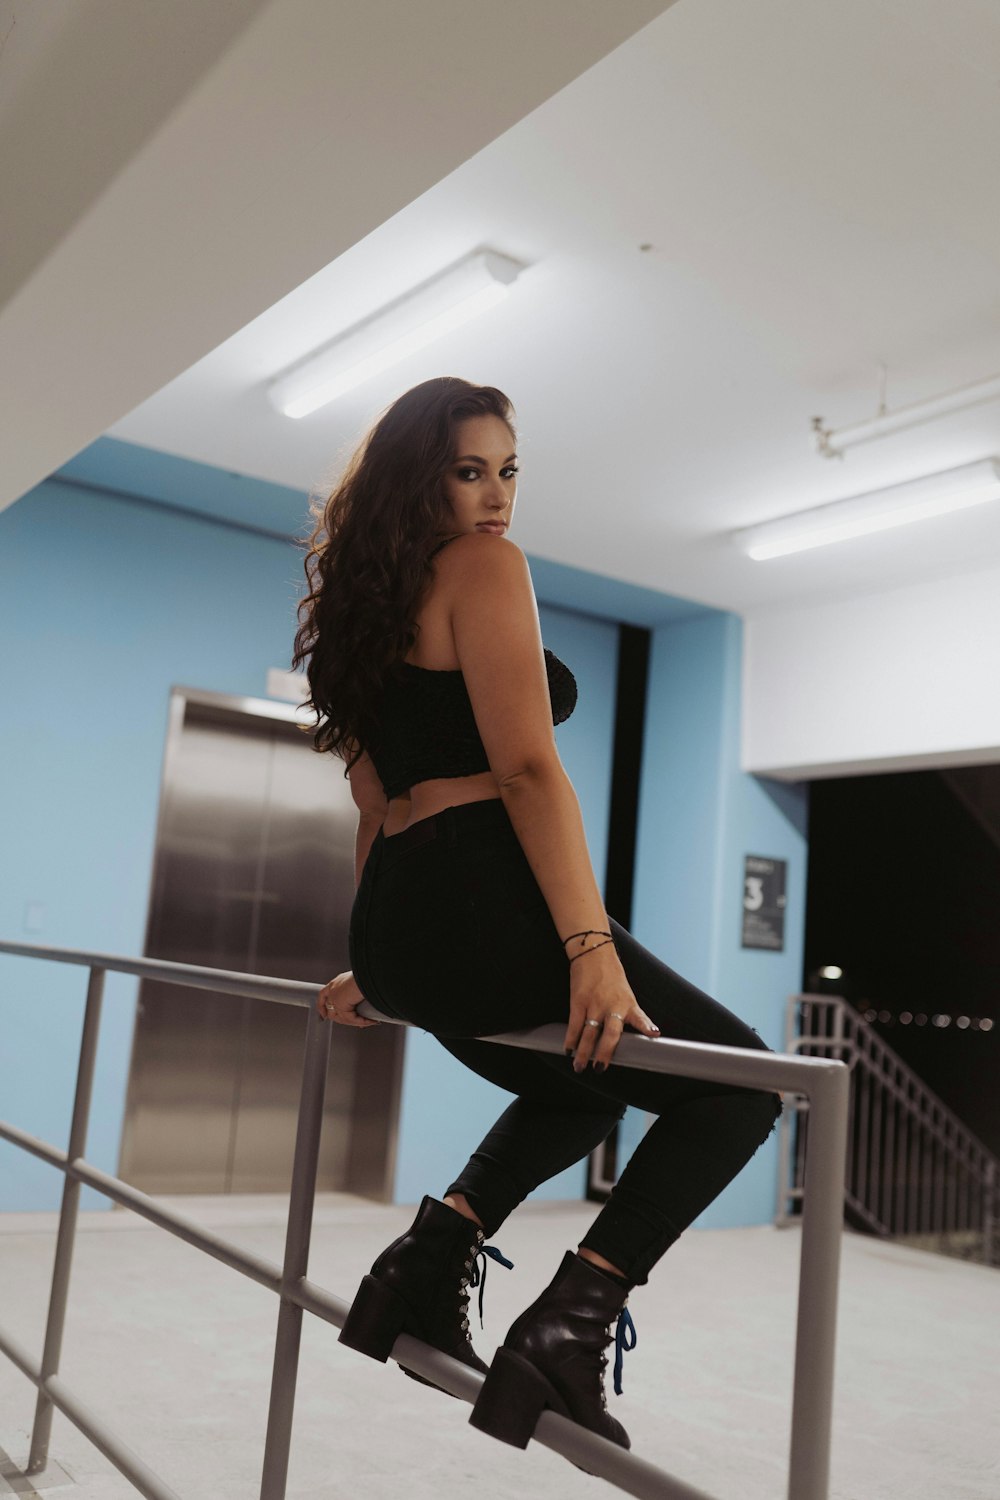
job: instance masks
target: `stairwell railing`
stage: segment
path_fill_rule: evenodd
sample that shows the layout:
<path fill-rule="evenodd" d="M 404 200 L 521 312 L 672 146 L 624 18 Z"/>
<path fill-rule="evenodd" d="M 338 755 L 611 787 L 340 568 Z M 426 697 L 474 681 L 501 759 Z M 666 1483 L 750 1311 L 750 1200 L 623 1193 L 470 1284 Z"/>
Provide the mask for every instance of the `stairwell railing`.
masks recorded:
<path fill-rule="evenodd" d="M 170 962 L 0 941 L 0 953 L 90 969 L 68 1149 L 64 1152 L 9 1123 L 0 1123 L 0 1137 L 65 1173 L 43 1351 L 40 1364 L 0 1327 L 0 1349 L 39 1390 L 26 1473 L 33 1475 L 46 1468 L 54 1408 L 69 1418 L 147 1500 L 179 1500 L 177 1493 L 58 1375 L 81 1184 L 86 1184 L 279 1295 L 279 1303 L 260 1492 L 261 1500 L 285 1500 L 302 1319 L 305 1311 L 341 1328 L 348 1304 L 306 1278 L 331 1029 L 315 1012 L 315 985 Z M 283 1262 L 280 1266 L 227 1240 L 84 1160 L 105 975 L 109 971 L 308 1009 L 304 1060 Z M 625 1036 L 616 1051 L 616 1064 L 745 1086 L 794 1092 L 809 1101 L 812 1122 L 802 1200 L 802 1224 L 788 1480 L 788 1500 L 827 1500 L 848 1086 L 845 1063 L 829 1057 L 792 1056 L 713 1045 Z M 639 1500 L 712 1500 L 686 1482 L 549 1410 L 538 1421 L 534 1439 Z M 475 1371 L 407 1335 L 400 1335 L 392 1351 L 395 1360 L 470 1403 L 475 1401 L 483 1377 Z M 564 1027 L 550 1025 L 488 1038 L 498 1043 L 562 1054 Z M 361 1013 L 382 1021 L 391 1020 L 366 1003 Z"/>
<path fill-rule="evenodd" d="M 847 1063 L 851 1079 L 845 1169 L 844 1205 L 847 1218 L 864 1231 L 994 1266 L 1000 1265 L 1000 1162 L 949 1107 L 843 997 L 801 993 L 790 997 L 787 1006 L 785 1052 L 801 1056 L 827 1056 Z M 788 1098 L 779 1126 L 779 1225 L 793 1222 L 802 1199 L 812 1104 L 807 1097 Z"/>

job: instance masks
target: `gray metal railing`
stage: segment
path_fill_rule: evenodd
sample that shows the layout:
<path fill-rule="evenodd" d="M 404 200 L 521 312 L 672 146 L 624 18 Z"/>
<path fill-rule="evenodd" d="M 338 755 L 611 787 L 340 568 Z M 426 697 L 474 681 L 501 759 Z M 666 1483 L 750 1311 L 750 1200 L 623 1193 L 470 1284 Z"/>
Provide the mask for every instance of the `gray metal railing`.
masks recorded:
<path fill-rule="evenodd" d="M 83 1182 L 278 1294 L 279 1304 L 260 1500 L 283 1500 L 289 1459 L 302 1313 L 309 1312 L 341 1328 L 348 1305 L 306 1279 L 318 1151 L 332 1028 L 315 1011 L 316 985 L 172 963 L 0 941 L 0 953 L 84 966 L 90 970 L 69 1146 L 65 1153 L 10 1124 L 0 1123 L 0 1137 L 64 1171 L 65 1177 L 43 1354 L 40 1366 L 1 1328 L 0 1348 L 39 1389 L 27 1472 L 34 1475 L 46 1466 L 53 1408 L 61 1410 L 148 1500 L 178 1500 L 176 1493 L 139 1458 L 99 1415 L 84 1406 L 59 1377 L 58 1370 L 71 1267 L 80 1188 Z M 84 1155 L 105 972 L 109 971 L 308 1008 L 305 1052 L 283 1265 L 247 1252 L 85 1161 Z M 788 1484 L 788 1500 L 827 1500 L 849 1072 L 839 1059 L 794 1056 L 629 1035 L 620 1041 L 615 1060 L 618 1065 L 764 1089 L 791 1091 L 809 1100 L 812 1121 L 802 1222 Z M 640 1500 L 711 1500 L 692 1486 L 549 1410 L 537 1424 L 534 1439 Z M 470 1403 L 475 1401 L 483 1376 L 409 1336 L 398 1337 L 392 1358 Z M 562 1055 L 564 1027 L 549 1025 L 534 1030 L 493 1036 L 485 1040 Z M 377 1020 L 390 1021 L 366 1002 L 361 1012 Z"/>
<path fill-rule="evenodd" d="M 846 1061 L 851 1075 L 844 1196 L 845 1208 L 855 1223 L 873 1234 L 992 1265 L 1000 1265 L 1000 1162 L 851 1005 L 839 996 L 811 995 L 790 996 L 786 1014 L 786 1052 L 806 1056 L 826 1055 Z M 790 1223 L 802 1194 L 810 1112 L 808 1100 L 796 1100 L 785 1110 L 780 1127 L 779 1223 Z"/>

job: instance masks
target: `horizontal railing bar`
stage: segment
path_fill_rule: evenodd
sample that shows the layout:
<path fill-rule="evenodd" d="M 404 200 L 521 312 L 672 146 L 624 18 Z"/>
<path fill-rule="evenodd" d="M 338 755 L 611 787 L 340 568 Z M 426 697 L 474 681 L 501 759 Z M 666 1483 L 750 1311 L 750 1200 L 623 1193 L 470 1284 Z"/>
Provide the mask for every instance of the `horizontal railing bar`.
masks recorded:
<path fill-rule="evenodd" d="M 838 1075 L 845 1065 L 841 1062 L 823 1058 L 791 1058 L 768 1051 L 625 1034 L 616 1047 L 613 1064 L 648 1071 L 668 1072 L 675 1075 L 762 1089 L 794 1089 L 808 1094 L 830 1075 Z M 532 1029 L 485 1036 L 477 1040 L 564 1056 L 565 1025 L 549 1024 Z M 365 1000 L 358 1008 L 358 1014 L 367 1018 L 405 1026 L 407 1022 L 384 1015 Z"/>
<path fill-rule="evenodd" d="M 535 1440 L 574 1462 L 584 1462 L 591 1473 L 608 1480 L 640 1500 L 712 1500 L 708 1496 L 600 1437 L 551 1412 L 545 1415 L 535 1430 Z M 398 1336 L 392 1351 L 392 1359 L 439 1385 L 471 1405 L 476 1401 L 484 1376 L 460 1362 L 406 1334 Z M 99 1439 L 101 1432 L 107 1441 L 109 1434 L 98 1419 L 78 1406 L 83 1422 L 68 1409 L 74 1399 L 59 1382 L 51 1381 L 45 1386 L 53 1401 L 150 1500 L 179 1500 L 168 1488 L 144 1488 L 121 1460 L 128 1456 L 143 1469 L 148 1478 L 150 1474 L 132 1452 L 115 1439 L 105 1446 Z M 343 1327 L 349 1305 L 305 1278 L 296 1285 L 284 1288 L 284 1295 L 309 1312 L 338 1327 Z M 24 1352 L 0 1329 L 0 1349 L 38 1386 L 38 1371 Z"/>
<path fill-rule="evenodd" d="M 853 1040 L 848 1036 L 815 1036 L 803 1034 L 792 1041 L 785 1049 L 787 1053 L 796 1053 L 805 1047 L 814 1047 L 825 1050 L 835 1050 L 850 1055 L 839 1059 L 852 1067 L 858 1059 L 858 1051 Z"/>
<path fill-rule="evenodd" d="M 582 1464 L 591 1472 L 641 1500 L 712 1500 L 709 1496 L 569 1420 L 554 1413 L 545 1413 L 535 1430 L 534 1439 L 573 1462 Z M 484 1378 L 482 1374 L 409 1335 L 399 1334 L 390 1354 L 393 1360 L 449 1391 L 454 1396 L 474 1405 Z M 302 1308 L 342 1328 L 349 1306 L 305 1278 L 295 1286 L 285 1288 L 285 1295 Z"/>
<path fill-rule="evenodd" d="M 303 1277 L 298 1282 L 282 1287 L 282 1294 L 302 1308 L 334 1326 L 342 1329 L 350 1305 L 307 1278 Z M 458 1368 L 465 1370 L 469 1368 L 454 1361 Z"/>
<path fill-rule="evenodd" d="M 664 1471 L 647 1461 L 550 1410 L 545 1410 L 539 1419 L 533 1435 L 533 1439 L 638 1500 L 713 1500 L 707 1493 Z"/>
<path fill-rule="evenodd" d="M 25 1150 L 60 1170 L 66 1171 L 68 1159 L 66 1153 L 31 1135 L 8 1122 L 0 1121 L 0 1139 L 5 1139 L 14 1145 Z"/>
<path fill-rule="evenodd" d="M 314 1003 L 320 986 L 306 982 L 256 976 L 238 971 L 230 971 L 155 959 L 132 959 L 116 955 L 94 953 L 86 951 L 16 943 L 0 940 L 0 953 L 103 969 L 149 979 L 307 1008 Z"/>
<path fill-rule="evenodd" d="M 12 1337 L 0 1329 L 0 1349 L 37 1388 L 44 1391 L 55 1407 L 61 1411 L 133 1485 L 148 1500 L 180 1500 L 178 1494 L 168 1485 L 86 1405 L 77 1397 L 60 1377 L 52 1376 L 43 1382 L 40 1369 Z"/>
<path fill-rule="evenodd" d="M 270 1289 L 280 1290 L 281 1272 L 277 1264 L 246 1251 L 156 1201 L 140 1191 L 83 1160 L 67 1163 L 65 1154 L 5 1122 L 0 1122 L 0 1135 L 67 1172 L 98 1191 Z M 771 1053 L 749 1053 L 744 1049 L 627 1037 L 618 1044 L 625 1064 L 657 1071 L 669 1068 L 674 1072 L 726 1082 L 734 1077 L 734 1063 L 741 1071 L 744 1064 L 755 1063 L 759 1078 L 752 1080 L 765 1087 L 786 1084 L 786 1068 L 794 1069 L 799 1086 L 803 1086 L 802 1070 L 812 1076 L 844 1066 L 824 1059 L 782 1059 Z M 506 1033 L 488 1040 L 562 1054 L 563 1028 L 554 1024 L 529 1033 Z M 358 1010 L 372 1019 L 394 1022 L 366 1002 Z"/>
<path fill-rule="evenodd" d="M 67 1163 L 66 1155 L 7 1123 L 0 1121 L 0 1137 L 29 1151 L 146 1219 L 273 1291 L 280 1292 L 282 1276 L 279 1265 L 244 1249 L 151 1198 L 123 1181 L 107 1174 L 81 1158 Z"/>
<path fill-rule="evenodd" d="M 808 1092 L 803 1082 L 812 1072 L 843 1067 L 839 1061 L 822 1058 L 792 1058 L 766 1051 L 624 1035 L 616 1052 L 616 1064 L 759 1088 L 785 1087 Z M 131 959 L 86 951 L 0 941 L 0 953 L 82 965 L 200 988 L 212 989 L 282 1003 L 306 1006 L 314 1004 L 319 987 L 299 981 L 257 978 L 251 975 L 159 960 Z M 563 1055 L 564 1028 L 552 1024 L 531 1030 L 516 1031 L 480 1038 L 487 1041 Z M 384 1015 L 367 1000 L 358 1008 L 361 1015 L 390 1024 L 408 1024 Z"/>
<path fill-rule="evenodd" d="M 40 1370 L 31 1360 L 27 1353 L 13 1337 L 0 1328 L 0 1352 L 7 1356 L 27 1378 L 37 1385 L 40 1379 Z"/>
<path fill-rule="evenodd" d="M 93 1188 L 179 1238 L 273 1291 L 280 1291 L 282 1270 L 279 1265 L 242 1248 L 156 1201 L 138 1190 L 78 1158 L 66 1168 L 69 1173 Z"/>
<path fill-rule="evenodd" d="M 582 1463 L 591 1473 L 609 1481 L 638 1500 L 712 1500 L 708 1495 L 557 1414 L 547 1412 L 538 1424 L 533 1438 L 571 1461 Z M 55 1403 L 150 1500 L 179 1500 L 172 1490 L 166 1487 L 95 1416 L 80 1405 L 62 1382 L 53 1377 L 44 1387 Z M 484 1376 L 460 1362 L 409 1335 L 401 1334 L 394 1344 L 391 1358 L 472 1405 L 478 1396 Z M 296 1285 L 283 1287 L 285 1297 L 337 1327 L 343 1327 L 349 1305 L 305 1278 Z M 36 1385 L 40 1385 L 39 1372 L 15 1342 L 0 1329 L 0 1348 Z"/>
<path fill-rule="evenodd" d="M 881 1237 L 887 1236 L 888 1232 L 886 1225 L 850 1190 L 845 1189 L 845 1201 L 851 1209 L 867 1222 L 872 1232 Z"/>
<path fill-rule="evenodd" d="M 847 1083 L 844 1063 L 837 1059 L 789 1056 L 768 1051 L 625 1035 L 617 1046 L 615 1065 L 766 1090 L 785 1089 L 810 1099 L 833 1133 L 826 1141 L 825 1177 L 835 1169 Z M 277 1266 L 241 1250 L 81 1159 L 71 1160 L 13 1127 L 4 1127 L 5 1137 L 216 1258 L 326 1320 L 342 1326 L 348 1307 L 304 1278 L 285 1284 Z M 822 1217 L 830 1208 L 821 1204 L 804 1217 L 793 1419 L 792 1484 L 798 1471 L 810 1495 L 825 1494 L 830 1392 L 821 1390 L 832 1378 L 832 1363 L 815 1374 L 802 1357 L 802 1289 L 806 1272 L 806 1231 L 835 1270 L 839 1244 L 830 1249 Z M 314 1004 L 318 986 L 157 960 L 137 959 L 0 941 L 0 952 L 124 973 L 177 984 L 309 1007 Z M 708 1496 L 571 1421 L 545 1411 L 536 1428 L 535 1439 L 640 1500 L 711 1500 Z M 177 1500 L 150 1471 L 142 1470 L 149 1488 L 119 1458 L 129 1453 L 112 1434 L 107 1447 L 102 1423 L 79 1407 L 83 1420 L 73 1413 L 75 1399 L 54 1375 L 43 1385 L 50 1397 L 150 1500 Z M 445 1388 L 474 1401 L 482 1377 L 418 1341 L 401 1334 L 397 1357 Z M 565 1027 L 551 1024 L 533 1030 L 502 1033 L 482 1040 L 563 1056 Z M 800 1402 L 804 1420 L 808 1404 L 811 1423 L 819 1422 L 817 1453 L 806 1463 L 796 1449 L 795 1415 Z M 835 1315 L 835 1303 L 817 1271 L 812 1296 L 822 1291 L 821 1315 L 828 1323 Z M 408 1024 L 382 1014 L 366 1000 L 358 1009 L 364 1017 L 389 1024 Z"/>

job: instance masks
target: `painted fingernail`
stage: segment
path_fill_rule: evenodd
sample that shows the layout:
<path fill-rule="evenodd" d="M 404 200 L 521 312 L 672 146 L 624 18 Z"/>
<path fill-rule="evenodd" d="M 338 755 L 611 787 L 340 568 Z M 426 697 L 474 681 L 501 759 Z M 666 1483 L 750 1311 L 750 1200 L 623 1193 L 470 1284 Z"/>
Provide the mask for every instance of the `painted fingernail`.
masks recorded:
<path fill-rule="evenodd" d="M 595 1072 L 602 1073 L 607 1070 L 607 1063 L 599 1062 L 593 1065 Z"/>
<path fill-rule="evenodd" d="M 572 1057 L 573 1053 L 573 1049 L 570 1047 L 565 1048 L 565 1055 L 568 1057 Z"/>

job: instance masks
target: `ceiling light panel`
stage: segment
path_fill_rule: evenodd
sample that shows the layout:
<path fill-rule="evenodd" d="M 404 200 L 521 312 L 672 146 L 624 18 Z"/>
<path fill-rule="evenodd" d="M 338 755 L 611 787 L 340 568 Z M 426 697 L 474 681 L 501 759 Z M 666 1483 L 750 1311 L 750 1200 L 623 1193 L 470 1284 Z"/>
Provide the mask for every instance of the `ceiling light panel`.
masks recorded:
<path fill-rule="evenodd" d="M 496 251 L 478 250 L 350 328 L 277 377 L 268 386 L 269 399 L 285 415 L 296 418 L 304 417 L 475 317 L 504 298 L 515 279 L 525 268 L 523 264 Z"/>
<path fill-rule="evenodd" d="M 737 546 L 754 560 L 767 560 L 893 528 L 1000 499 L 1000 463 L 991 458 L 841 500 L 738 530 L 731 535 Z"/>

